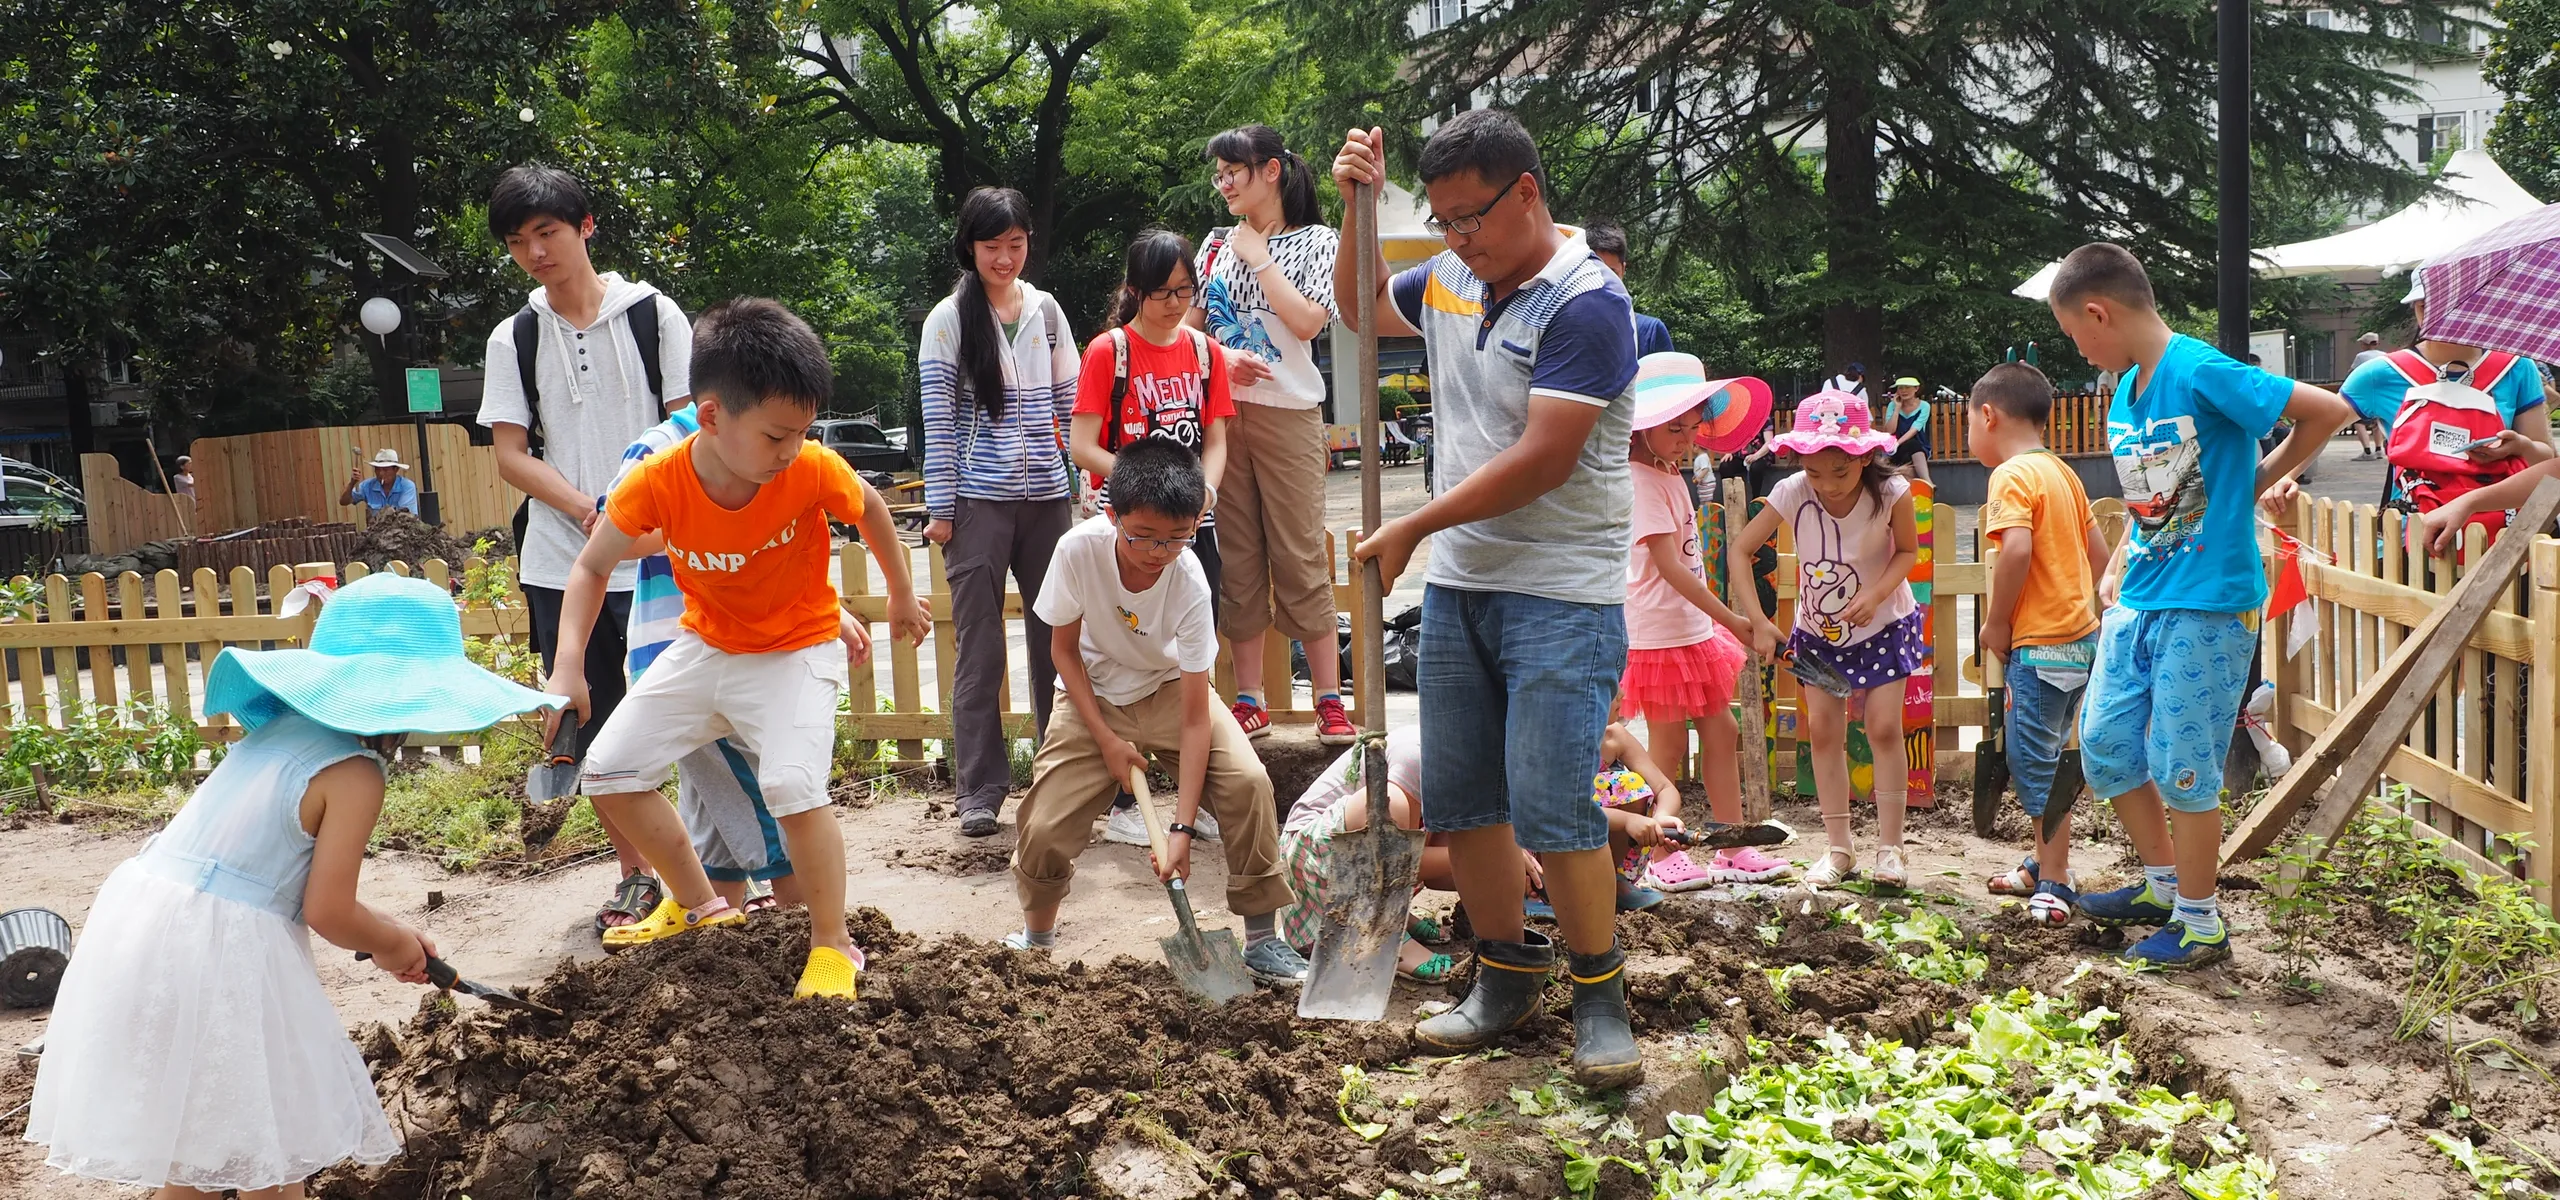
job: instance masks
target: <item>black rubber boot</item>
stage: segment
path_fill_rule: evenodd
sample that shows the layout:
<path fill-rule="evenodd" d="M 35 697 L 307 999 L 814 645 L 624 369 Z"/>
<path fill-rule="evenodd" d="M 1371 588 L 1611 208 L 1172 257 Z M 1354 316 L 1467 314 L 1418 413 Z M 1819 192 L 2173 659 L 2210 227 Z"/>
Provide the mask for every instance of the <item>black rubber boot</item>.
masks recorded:
<path fill-rule="evenodd" d="M 1571 955 L 1568 968 L 1573 986 L 1573 1017 L 1576 1041 L 1570 1069 L 1574 1082 L 1591 1089 L 1624 1089 L 1641 1081 L 1644 1071 L 1642 1056 L 1632 1032 L 1624 985 L 1624 952 L 1615 947 L 1600 955 Z"/>
<path fill-rule="evenodd" d="M 1535 1013 L 1552 972 L 1556 948 L 1544 934 L 1524 930 L 1523 943 L 1477 939 L 1477 965 L 1470 988 L 1454 1009 L 1416 1024 L 1416 1040 L 1439 1050 L 1469 1051 L 1485 1046 L 1501 1033 L 1521 1025 Z"/>

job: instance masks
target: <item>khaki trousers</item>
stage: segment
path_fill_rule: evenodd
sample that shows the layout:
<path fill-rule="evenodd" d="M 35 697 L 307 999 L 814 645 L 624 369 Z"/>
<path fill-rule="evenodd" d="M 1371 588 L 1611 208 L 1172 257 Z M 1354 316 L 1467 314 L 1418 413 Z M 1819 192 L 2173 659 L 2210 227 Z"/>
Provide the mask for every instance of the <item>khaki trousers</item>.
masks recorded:
<path fill-rule="evenodd" d="M 1283 409 L 1256 403 L 1239 403 L 1230 428 L 1230 452 L 1218 500 L 1217 523 L 1222 568 L 1221 629 L 1232 640 L 1256 636 L 1276 625 L 1286 637 L 1320 645 L 1337 634 L 1331 559 L 1326 548 L 1324 523 L 1327 459 L 1321 409 Z"/>
<path fill-rule="evenodd" d="M 1060 700 L 1036 756 L 1030 790 L 1017 813 L 1021 824 L 1013 868 L 1018 898 L 1027 909 L 1058 904 L 1070 890 L 1075 859 L 1091 841 L 1094 821 L 1104 814 L 1123 785 L 1111 778 L 1098 742 L 1074 705 Z M 1245 917 L 1275 912 L 1292 899 L 1280 865 L 1272 783 L 1245 733 L 1213 695 L 1210 707 L 1211 735 L 1202 807 L 1213 813 L 1221 829 L 1228 873 L 1227 906 Z M 1172 681 L 1126 707 L 1097 702 L 1110 729 L 1142 751 L 1155 755 L 1178 776 L 1181 727 L 1180 682 Z M 1163 821 L 1174 821 L 1170 793 L 1152 797 Z"/>

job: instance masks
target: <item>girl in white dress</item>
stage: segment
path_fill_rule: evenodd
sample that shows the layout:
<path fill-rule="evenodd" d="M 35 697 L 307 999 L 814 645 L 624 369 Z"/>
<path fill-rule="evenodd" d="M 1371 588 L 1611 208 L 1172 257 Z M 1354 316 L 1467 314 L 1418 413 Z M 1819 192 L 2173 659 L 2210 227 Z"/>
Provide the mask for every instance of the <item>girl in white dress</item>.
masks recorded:
<path fill-rule="evenodd" d="M 383 573 L 341 588 L 326 605 L 306 649 L 221 652 L 206 679 L 207 711 L 233 713 L 248 730 L 171 823 L 102 885 L 59 991 L 35 1088 L 25 1139 L 48 1146 L 47 1163 L 67 1173 L 158 1190 L 161 1200 L 215 1196 L 235 1188 L 243 1199 L 301 1197 L 307 1177 L 342 1160 L 379 1165 L 400 1150 L 361 1058 L 317 980 L 308 933 L 373 957 L 376 965 L 406 982 L 424 983 L 433 941 L 355 898 L 364 852 L 384 798 L 384 757 L 409 733 L 480 730 L 511 714 L 561 703 L 475 667 L 465 656 L 454 602 L 440 587 Z"/>

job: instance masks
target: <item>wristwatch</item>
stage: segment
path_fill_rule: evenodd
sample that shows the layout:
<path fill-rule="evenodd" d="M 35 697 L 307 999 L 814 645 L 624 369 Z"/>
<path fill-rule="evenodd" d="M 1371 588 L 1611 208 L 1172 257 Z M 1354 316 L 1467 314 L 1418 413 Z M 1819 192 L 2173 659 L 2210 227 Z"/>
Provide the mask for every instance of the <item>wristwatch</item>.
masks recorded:
<path fill-rule="evenodd" d="M 1197 840 L 1197 832 L 1192 826 L 1177 822 L 1167 824 L 1168 835 L 1176 833 L 1193 836 Z"/>

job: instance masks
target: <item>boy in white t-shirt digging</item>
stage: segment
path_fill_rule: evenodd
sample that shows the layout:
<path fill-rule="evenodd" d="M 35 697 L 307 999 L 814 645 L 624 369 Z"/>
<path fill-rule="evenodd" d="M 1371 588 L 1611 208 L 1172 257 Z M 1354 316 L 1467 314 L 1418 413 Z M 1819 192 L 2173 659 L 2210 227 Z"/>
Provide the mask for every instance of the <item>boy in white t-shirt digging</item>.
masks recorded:
<path fill-rule="evenodd" d="M 1265 983 L 1302 983 L 1307 963 L 1278 936 L 1276 915 L 1292 898 L 1280 870 L 1272 784 L 1243 729 L 1215 697 L 1208 678 L 1217 654 L 1211 600 L 1204 573 L 1187 550 L 1205 505 L 1205 486 L 1198 457 L 1173 441 L 1148 437 L 1119 450 L 1109 480 L 1110 510 L 1075 526 L 1058 544 L 1035 610 L 1051 627 L 1063 704 L 1057 707 L 1034 761 L 1032 784 L 1022 807 L 1013 871 L 1025 925 L 1005 943 L 1019 950 L 1054 946 L 1058 913 L 1096 820 L 1151 752 L 1171 758 L 1178 784 L 1164 862 L 1154 864 L 1160 881 L 1189 876 L 1193 823 L 1204 804 L 1219 818 L 1227 855 L 1227 906 L 1245 919 L 1245 965 Z"/>

